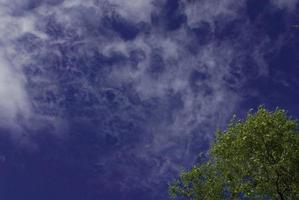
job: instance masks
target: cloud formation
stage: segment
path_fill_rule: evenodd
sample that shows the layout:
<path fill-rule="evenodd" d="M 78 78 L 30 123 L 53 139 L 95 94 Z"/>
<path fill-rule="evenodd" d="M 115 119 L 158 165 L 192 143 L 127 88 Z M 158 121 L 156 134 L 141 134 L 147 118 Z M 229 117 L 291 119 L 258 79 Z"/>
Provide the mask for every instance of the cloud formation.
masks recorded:
<path fill-rule="evenodd" d="M 2 126 L 16 126 L 15 122 L 18 120 L 19 115 L 26 114 L 26 115 L 30 113 L 30 103 L 28 106 L 28 100 L 25 92 L 23 87 L 24 83 L 24 78 L 19 72 L 13 71 L 13 67 L 6 59 L 5 61 L 5 56 L 1 55 L 0 60 L 1 65 L 0 70 L 0 94 L 1 98 L 0 103 L 1 115 L 0 122 Z"/>

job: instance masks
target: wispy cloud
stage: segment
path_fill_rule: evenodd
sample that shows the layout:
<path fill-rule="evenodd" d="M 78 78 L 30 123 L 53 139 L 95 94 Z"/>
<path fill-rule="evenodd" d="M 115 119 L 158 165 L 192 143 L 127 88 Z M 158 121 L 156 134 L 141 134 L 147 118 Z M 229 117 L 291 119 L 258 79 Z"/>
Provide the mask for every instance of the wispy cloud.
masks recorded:
<path fill-rule="evenodd" d="M 298 1 L 296 0 L 272 0 L 273 4 L 280 8 L 285 9 L 287 9 L 289 11 L 294 11 L 294 10 L 298 4 Z"/>

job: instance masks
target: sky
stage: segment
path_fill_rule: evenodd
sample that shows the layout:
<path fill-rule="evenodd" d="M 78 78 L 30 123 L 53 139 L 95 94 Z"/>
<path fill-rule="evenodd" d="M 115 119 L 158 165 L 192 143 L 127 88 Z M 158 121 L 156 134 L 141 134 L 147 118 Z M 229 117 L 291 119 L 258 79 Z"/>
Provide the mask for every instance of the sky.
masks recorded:
<path fill-rule="evenodd" d="M 247 111 L 262 105 L 271 110 L 277 107 L 286 109 L 291 117 L 299 118 L 299 65 L 299 30 L 293 27 L 299 23 L 299 0 L 104 0 L 0 0 L 0 199 L 9 200 L 154 200 L 168 200 L 167 187 L 178 175 L 180 171 L 188 169 L 200 161 L 199 154 L 207 151 L 217 129 L 223 130 L 234 114 L 239 118 L 244 117 Z"/>

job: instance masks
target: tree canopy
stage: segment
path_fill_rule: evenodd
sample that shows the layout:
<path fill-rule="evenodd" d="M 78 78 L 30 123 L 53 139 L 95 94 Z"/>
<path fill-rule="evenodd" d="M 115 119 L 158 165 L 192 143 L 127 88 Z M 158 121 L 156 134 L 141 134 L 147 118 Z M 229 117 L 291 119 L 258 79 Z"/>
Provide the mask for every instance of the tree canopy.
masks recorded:
<path fill-rule="evenodd" d="M 299 142 L 298 121 L 288 116 L 284 110 L 280 109 L 271 112 L 260 106 L 256 113 L 249 112 L 245 120 L 237 120 L 233 118 L 225 131 L 217 131 L 216 138 L 209 151 L 209 156 L 208 160 L 195 166 L 190 170 L 181 173 L 177 181 L 171 184 L 169 188 L 170 193 L 173 198 L 180 197 L 197 200 L 244 199 L 278 199 L 283 200 L 290 199 L 294 200 L 299 198 Z"/>

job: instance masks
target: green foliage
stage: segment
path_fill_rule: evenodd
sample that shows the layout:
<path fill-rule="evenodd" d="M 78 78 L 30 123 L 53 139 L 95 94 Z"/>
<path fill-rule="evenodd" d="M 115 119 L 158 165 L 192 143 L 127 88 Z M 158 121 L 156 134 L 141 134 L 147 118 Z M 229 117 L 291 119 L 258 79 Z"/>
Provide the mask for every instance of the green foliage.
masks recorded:
<path fill-rule="evenodd" d="M 210 156 L 208 161 L 192 168 L 190 171 L 182 172 L 178 180 L 169 187 L 170 194 L 174 199 L 178 196 L 186 197 L 188 199 L 202 200 L 235 199 L 261 199 L 265 198 L 286 200 L 287 199 L 294 200 L 299 198 L 299 141 L 298 122 L 287 116 L 284 110 L 278 109 L 273 112 L 269 112 L 261 106 L 256 113 L 249 112 L 245 121 L 237 121 L 233 119 L 226 130 L 222 132 L 218 131 L 214 142 L 209 152 Z"/>

